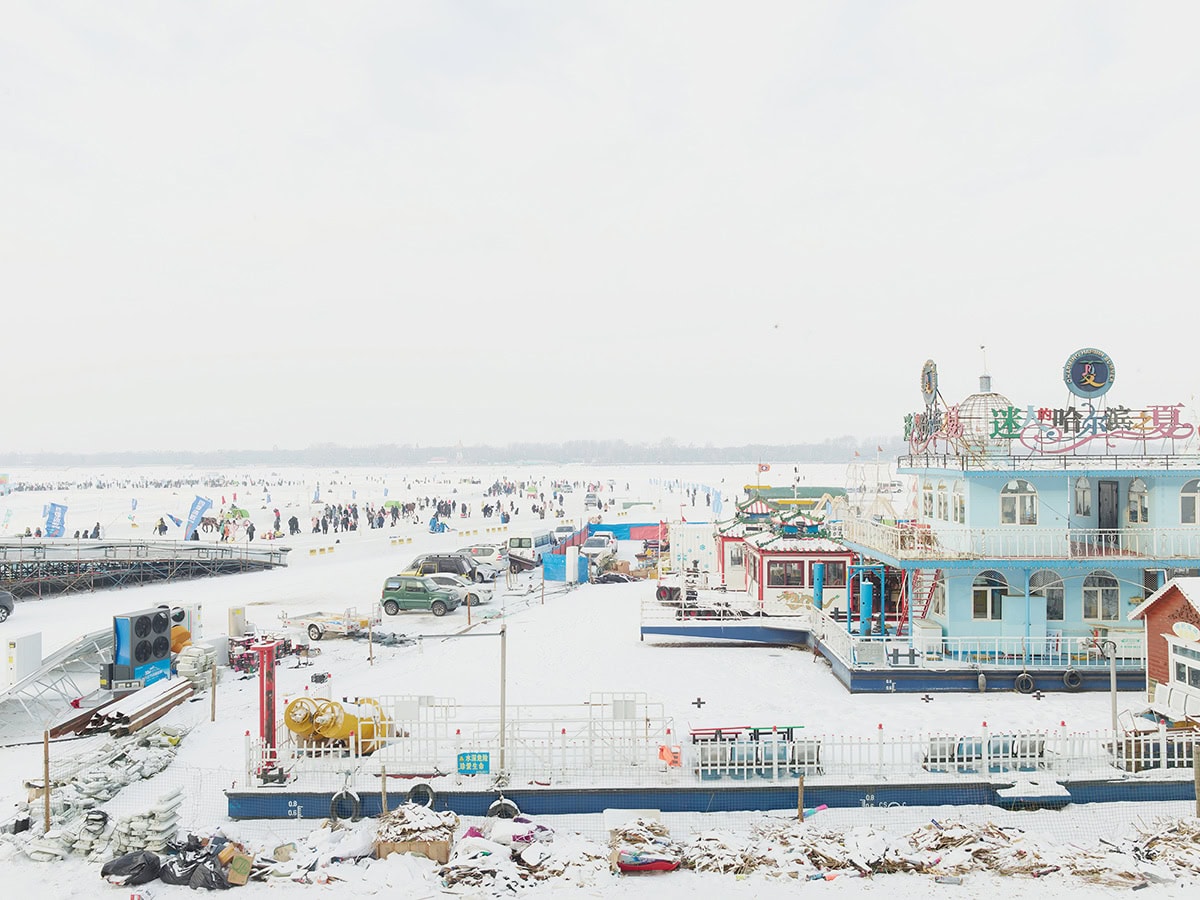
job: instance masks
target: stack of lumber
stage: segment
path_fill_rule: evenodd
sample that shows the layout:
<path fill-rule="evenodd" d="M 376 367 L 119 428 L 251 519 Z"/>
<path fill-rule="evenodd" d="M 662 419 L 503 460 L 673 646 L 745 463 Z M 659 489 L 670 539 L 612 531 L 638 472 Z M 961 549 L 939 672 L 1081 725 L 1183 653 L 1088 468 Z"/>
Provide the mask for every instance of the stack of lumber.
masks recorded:
<path fill-rule="evenodd" d="M 191 681 L 182 678 L 161 681 L 92 709 L 86 710 L 50 728 L 50 737 L 55 739 L 71 733 L 82 735 L 110 732 L 117 736 L 130 734 L 156 721 L 171 710 L 192 698 L 197 690 Z"/>

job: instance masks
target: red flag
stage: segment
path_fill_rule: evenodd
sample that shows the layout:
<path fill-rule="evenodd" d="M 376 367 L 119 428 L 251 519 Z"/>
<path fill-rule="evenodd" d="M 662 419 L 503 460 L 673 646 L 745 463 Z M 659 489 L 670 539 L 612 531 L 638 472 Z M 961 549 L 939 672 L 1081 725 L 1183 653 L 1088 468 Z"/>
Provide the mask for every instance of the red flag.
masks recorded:
<path fill-rule="evenodd" d="M 858 451 L 854 451 L 854 457 L 860 457 L 860 453 Z"/>
<path fill-rule="evenodd" d="M 883 450 L 882 446 L 877 446 L 877 452 L 881 453 L 884 451 Z"/>
<path fill-rule="evenodd" d="M 757 469 L 759 473 L 768 472 L 770 469 L 770 465 L 765 463 L 759 463 Z"/>

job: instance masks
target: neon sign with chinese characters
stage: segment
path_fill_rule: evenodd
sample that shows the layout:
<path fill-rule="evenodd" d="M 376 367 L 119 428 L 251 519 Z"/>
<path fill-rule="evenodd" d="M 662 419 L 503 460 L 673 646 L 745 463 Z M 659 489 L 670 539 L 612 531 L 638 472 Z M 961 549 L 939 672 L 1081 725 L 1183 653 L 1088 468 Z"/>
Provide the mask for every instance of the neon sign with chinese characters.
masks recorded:
<path fill-rule="evenodd" d="M 1089 404 L 1082 408 L 1036 408 L 1031 405 L 1024 410 L 1013 406 L 992 410 L 990 438 L 1015 440 L 1028 449 L 1044 453 L 1064 453 L 1078 449 L 1098 440 L 1104 441 L 1106 447 L 1114 447 L 1117 441 L 1146 441 L 1187 439 L 1197 432 L 1194 425 L 1181 421 L 1182 404 L 1153 405 L 1143 409 L 1116 406 L 1100 409 Z"/>

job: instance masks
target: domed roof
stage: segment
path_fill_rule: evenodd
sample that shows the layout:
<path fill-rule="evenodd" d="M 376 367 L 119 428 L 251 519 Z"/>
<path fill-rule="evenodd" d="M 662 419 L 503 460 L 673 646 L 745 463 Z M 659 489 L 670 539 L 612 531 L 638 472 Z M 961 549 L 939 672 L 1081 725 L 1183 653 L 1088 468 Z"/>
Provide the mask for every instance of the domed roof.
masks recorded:
<path fill-rule="evenodd" d="M 959 404 L 959 421 L 962 428 L 962 439 L 964 447 L 968 452 L 990 455 L 1007 454 L 1009 450 L 1009 438 L 991 438 L 994 420 L 993 411 L 1007 409 L 1013 405 L 1006 396 L 991 390 L 990 376 L 984 375 L 980 377 L 980 391 L 970 395 Z"/>

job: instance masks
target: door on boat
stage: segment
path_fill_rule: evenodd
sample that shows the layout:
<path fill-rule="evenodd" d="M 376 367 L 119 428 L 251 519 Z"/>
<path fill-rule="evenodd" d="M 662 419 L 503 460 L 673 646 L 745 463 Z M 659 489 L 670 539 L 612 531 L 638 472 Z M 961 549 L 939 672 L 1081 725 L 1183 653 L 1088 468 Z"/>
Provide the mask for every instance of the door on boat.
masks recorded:
<path fill-rule="evenodd" d="M 1118 481 L 1100 480 L 1098 484 L 1098 526 L 1101 531 L 1101 545 L 1108 550 L 1116 550 L 1120 544 L 1117 532 L 1119 511 L 1118 498 Z"/>

